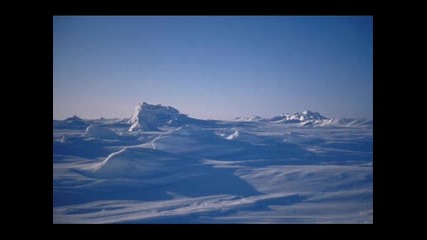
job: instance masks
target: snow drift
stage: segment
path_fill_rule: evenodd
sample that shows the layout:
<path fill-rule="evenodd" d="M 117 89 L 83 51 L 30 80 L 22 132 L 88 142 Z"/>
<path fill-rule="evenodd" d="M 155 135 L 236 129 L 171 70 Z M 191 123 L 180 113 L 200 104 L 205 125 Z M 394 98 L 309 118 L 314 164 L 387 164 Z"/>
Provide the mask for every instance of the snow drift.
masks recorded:
<path fill-rule="evenodd" d="M 86 174 L 99 178 L 144 178 L 154 174 L 159 174 L 159 172 L 166 172 L 168 169 L 163 161 L 173 159 L 169 156 L 162 156 L 156 153 L 159 153 L 150 149 L 138 148 L 125 148 L 111 154 L 103 161 L 92 166 Z"/>
<path fill-rule="evenodd" d="M 110 139 L 113 139 L 117 138 L 118 135 L 116 133 L 109 129 L 108 128 L 97 125 L 92 124 L 86 129 L 85 134 L 85 136 L 90 137 Z"/>
<path fill-rule="evenodd" d="M 268 119 L 259 117 L 243 118 L 237 121 L 201 120 L 190 118 L 171 107 L 142 103 L 137 106 L 131 119 L 102 119 L 85 120 L 75 116 L 64 120 L 54 121 L 53 142 L 53 223 L 373 223 L 373 144 L 372 121 L 364 119 L 331 119 L 312 111 L 284 114 Z"/>

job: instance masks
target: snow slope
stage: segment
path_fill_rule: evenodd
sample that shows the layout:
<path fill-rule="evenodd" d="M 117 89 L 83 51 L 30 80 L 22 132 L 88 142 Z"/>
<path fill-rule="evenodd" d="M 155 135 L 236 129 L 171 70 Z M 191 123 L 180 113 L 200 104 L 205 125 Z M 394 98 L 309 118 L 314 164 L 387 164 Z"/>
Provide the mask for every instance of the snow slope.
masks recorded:
<path fill-rule="evenodd" d="M 92 125 L 88 126 L 85 132 L 85 136 L 90 137 L 100 138 L 111 139 L 115 139 L 117 136 L 117 134 L 113 131 L 107 128 L 98 125 L 90 124 Z"/>
<path fill-rule="evenodd" d="M 373 213 L 373 151 L 372 122 L 352 119 L 328 119 L 316 113 L 308 111 L 292 115 L 284 115 L 264 121 L 204 121 L 190 118 L 171 107 L 143 103 L 138 105 L 132 119 L 107 119 L 85 120 L 75 117 L 61 121 L 54 121 L 53 144 L 53 223 L 372 223 Z"/>

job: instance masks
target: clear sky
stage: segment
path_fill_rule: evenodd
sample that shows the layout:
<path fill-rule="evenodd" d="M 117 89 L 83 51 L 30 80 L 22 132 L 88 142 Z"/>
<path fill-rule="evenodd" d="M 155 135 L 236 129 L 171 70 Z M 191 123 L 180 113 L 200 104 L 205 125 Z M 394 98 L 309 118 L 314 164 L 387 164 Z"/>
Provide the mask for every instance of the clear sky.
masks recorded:
<path fill-rule="evenodd" d="M 338 16 L 198 16 L 61 16 L 53 18 L 53 119 L 64 119 L 75 114 L 83 118 L 118 117 L 131 117 L 136 103 L 144 101 L 153 104 L 170 105 L 192 117 L 207 119 L 230 119 L 235 117 L 259 115 L 265 117 L 271 117 L 282 113 L 309 110 L 317 111 L 328 117 L 373 117 L 373 21 L 371 16 L 342 17 Z"/>

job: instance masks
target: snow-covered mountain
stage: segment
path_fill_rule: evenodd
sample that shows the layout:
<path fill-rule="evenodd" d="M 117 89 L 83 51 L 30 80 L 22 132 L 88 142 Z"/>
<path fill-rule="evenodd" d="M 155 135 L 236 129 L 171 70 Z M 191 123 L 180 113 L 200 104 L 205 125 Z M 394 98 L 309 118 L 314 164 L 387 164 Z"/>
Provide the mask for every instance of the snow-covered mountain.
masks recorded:
<path fill-rule="evenodd" d="M 320 114 L 320 113 L 307 110 L 308 111 L 299 112 L 292 114 L 284 114 L 272 118 L 269 120 L 278 123 L 286 123 L 295 125 L 303 127 L 361 127 L 372 126 L 372 121 L 367 119 L 359 118 L 342 118 L 338 119 L 328 118 Z"/>
<path fill-rule="evenodd" d="M 294 123 L 310 121 L 321 121 L 326 119 L 328 119 L 317 112 L 314 112 L 307 110 L 302 112 L 297 112 L 293 114 L 290 114 L 286 113 L 272 118 L 271 121 L 289 123 Z"/>
<path fill-rule="evenodd" d="M 129 131 L 141 130 L 148 131 L 157 131 L 159 126 L 168 125 L 178 125 L 186 123 L 190 120 L 185 114 L 181 114 L 178 110 L 172 107 L 168 106 L 157 105 L 153 105 L 143 102 L 136 106 L 134 113 L 132 117 L 129 122 L 131 125 Z"/>
<path fill-rule="evenodd" d="M 215 120 L 203 120 L 191 118 L 170 106 L 163 106 L 160 104 L 154 105 L 143 102 L 135 106 L 135 111 L 130 119 L 109 119 L 87 120 L 82 119 L 76 116 L 71 117 L 64 120 L 54 120 L 53 123 L 54 128 L 59 129 L 64 128 L 85 129 L 92 124 L 100 125 L 105 124 L 113 124 L 117 127 L 127 127 L 129 132 L 141 130 L 144 131 L 159 131 L 161 127 L 169 126 L 174 127 L 179 127 L 189 123 L 201 125 L 215 124 Z M 328 118 L 315 111 L 306 110 L 302 112 L 297 112 L 292 114 L 286 113 L 270 118 L 264 118 L 256 115 L 251 117 L 241 117 L 233 119 L 234 122 L 247 122 L 271 124 L 284 124 L 291 127 L 371 127 L 373 124 L 372 120 L 360 118 L 342 118 L 336 119 L 332 118 Z"/>
<path fill-rule="evenodd" d="M 308 127 L 357 127 L 372 126 L 372 121 L 367 119 L 359 118 L 344 118 L 338 119 L 328 118 L 324 116 L 317 112 L 306 110 L 307 111 L 293 113 L 293 114 L 286 113 L 267 119 L 257 116 L 246 118 L 241 117 L 233 119 L 234 121 L 243 122 L 270 122 L 288 124 L 291 126 Z"/>
<path fill-rule="evenodd" d="M 257 115 L 250 117 L 238 117 L 233 119 L 233 121 L 246 122 L 253 122 L 264 121 L 265 119 Z"/>
<path fill-rule="evenodd" d="M 252 117 L 238 117 L 233 119 L 233 121 L 248 122 L 270 121 L 273 122 L 294 123 L 296 123 L 308 121 L 314 121 L 318 120 L 319 121 L 323 120 L 328 119 L 317 112 L 313 112 L 308 110 L 301 112 L 297 112 L 293 114 L 285 113 L 275 117 L 267 119 L 261 117 L 257 115 Z"/>

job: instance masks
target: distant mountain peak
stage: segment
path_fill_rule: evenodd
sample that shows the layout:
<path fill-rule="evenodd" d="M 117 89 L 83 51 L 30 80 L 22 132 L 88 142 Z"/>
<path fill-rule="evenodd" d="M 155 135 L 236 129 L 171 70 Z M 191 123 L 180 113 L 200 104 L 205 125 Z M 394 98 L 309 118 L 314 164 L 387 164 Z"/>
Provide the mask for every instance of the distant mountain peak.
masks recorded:
<path fill-rule="evenodd" d="M 264 121 L 265 119 L 257 115 L 250 117 L 239 117 L 232 119 L 235 121 L 251 122 L 253 122 Z"/>
<path fill-rule="evenodd" d="M 306 110 L 302 112 L 297 112 L 293 114 L 286 113 L 272 118 L 273 121 L 302 121 L 300 122 L 311 120 L 323 120 L 328 119 L 319 113 L 314 111 L 308 110 Z"/>
<path fill-rule="evenodd" d="M 265 119 L 261 117 L 256 115 L 252 117 L 244 118 L 246 117 L 239 117 L 234 119 L 234 121 L 244 121 L 251 122 L 260 121 L 264 121 L 268 120 L 269 121 L 290 122 L 300 122 L 309 121 L 324 120 L 328 119 L 319 113 L 314 111 L 309 110 L 305 110 L 305 111 L 293 113 L 294 114 L 284 113 L 283 113 L 270 119 Z"/>

